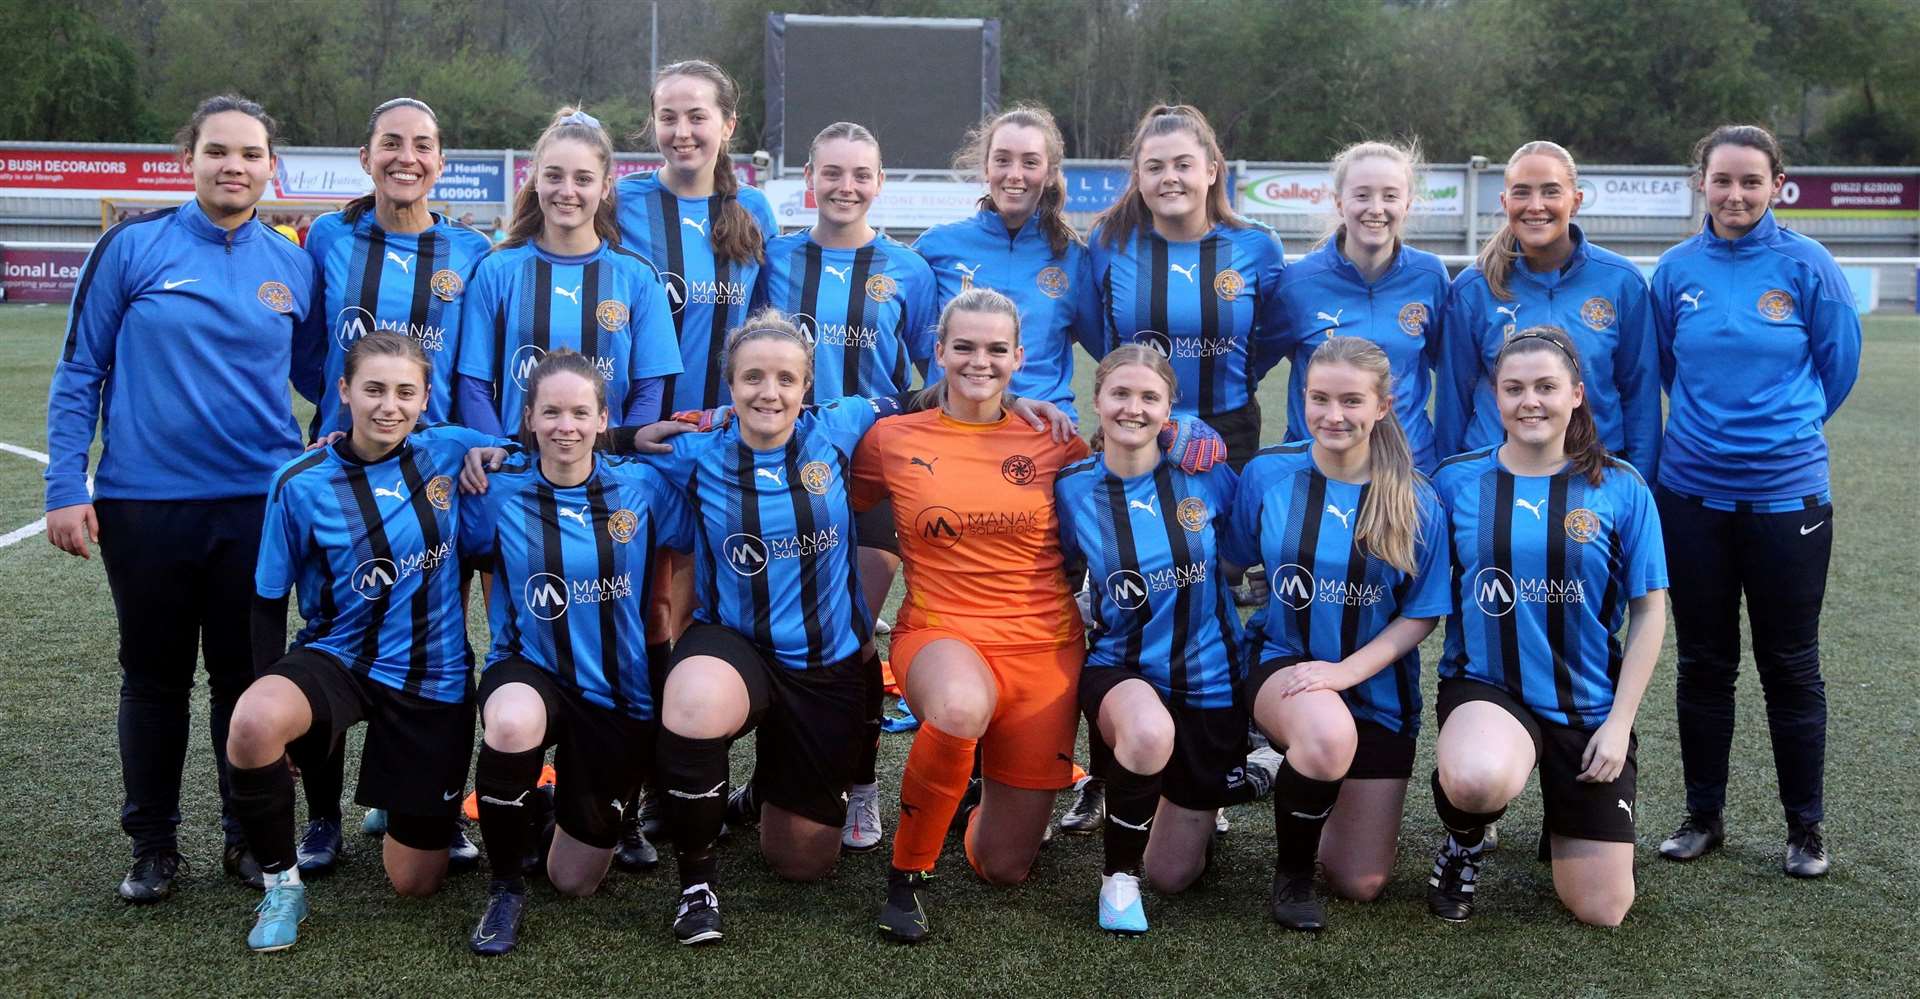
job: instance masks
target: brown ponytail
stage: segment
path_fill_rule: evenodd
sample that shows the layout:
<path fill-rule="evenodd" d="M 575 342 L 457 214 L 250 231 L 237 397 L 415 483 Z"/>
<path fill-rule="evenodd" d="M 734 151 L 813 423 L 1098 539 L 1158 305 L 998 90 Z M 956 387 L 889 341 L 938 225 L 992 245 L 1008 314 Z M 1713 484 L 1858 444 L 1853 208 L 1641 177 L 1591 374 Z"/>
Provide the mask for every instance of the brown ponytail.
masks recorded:
<path fill-rule="evenodd" d="M 1582 402 L 1571 412 L 1563 443 L 1563 451 L 1575 470 L 1584 475 L 1591 485 L 1602 485 L 1604 473 L 1611 460 L 1599 436 L 1589 403 L 1583 396 Z M 1508 358 L 1529 353 L 1546 353 L 1557 357 L 1568 371 L 1571 384 L 1585 384 L 1577 348 L 1565 332 L 1555 326 L 1539 325 L 1522 330 L 1509 339 L 1496 356 L 1493 366 L 1495 384 L 1498 385 L 1498 369 Z"/>
<path fill-rule="evenodd" d="M 556 141 L 575 140 L 594 149 L 599 155 L 605 180 L 605 191 L 593 218 L 594 232 L 607 245 L 618 245 L 619 239 L 614 186 L 612 182 L 614 151 L 612 140 L 600 122 L 579 108 L 567 106 L 556 111 L 553 120 L 540 136 L 532 151 L 533 166 L 522 188 L 516 193 L 504 247 L 517 247 L 536 237 L 543 230 L 544 218 L 537 191 L 541 156 Z"/>
<path fill-rule="evenodd" d="M 994 136 L 1003 126 L 1030 127 L 1042 132 L 1049 174 L 1040 194 L 1035 213 L 1037 224 L 1045 235 L 1054 258 L 1062 258 L 1071 244 L 1083 241 L 1066 217 L 1067 191 L 1062 164 L 1065 154 L 1064 137 L 1052 113 L 1040 104 L 1018 104 L 997 115 L 984 119 L 968 132 L 954 158 L 953 167 L 970 175 L 983 176 L 986 163 L 990 160 Z M 980 208 L 990 210 L 995 208 L 990 194 L 983 194 L 977 203 Z"/>
<path fill-rule="evenodd" d="M 1178 400 L 1178 384 L 1176 375 L 1168 359 L 1156 350 L 1142 344 L 1123 344 L 1106 354 L 1099 363 L 1094 374 L 1092 391 L 1096 404 L 1105 380 L 1115 371 L 1124 366 L 1137 365 L 1145 367 L 1161 378 L 1167 387 L 1167 398 L 1170 404 Z M 1097 427 L 1088 444 L 1092 452 L 1104 452 L 1104 427 Z"/>
<path fill-rule="evenodd" d="M 1508 279 L 1514 262 L 1521 254 L 1510 222 L 1503 221 L 1501 226 L 1487 239 L 1474 262 L 1487 282 L 1489 289 L 1499 300 L 1511 300 L 1513 296 L 1508 287 Z M 1506 163 L 1509 169 L 1527 155 L 1546 155 L 1559 161 L 1567 170 L 1570 184 L 1577 185 L 1578 171 L 1571 154 L 1559 144 L 1546 140 L 1536 140 L 1525 143 L 1516 149 Z"/>
<path fill-rule="evenodd" d="M 1117 248 L 1127 241 L 1146 234 L 1152 224 L 1152 215 L 1139 188 L 1138 171 L 1141 149 L 1147 139 L 1178 132 L 1185 132 L 1193 137 L 1219 172 L 1208 194 L 1206 207 L 1209 224 L 1224 224 L 1234 228 L 1246 228 L 1249 224 L 1232 209 L 1228 188 L 1228 171 L 1217 136 L 1205 117 L 1197 108 L 1184 105 L 1157 105 L 1149 109 L 1138 125 L 1129 148 L 1130 167 L 1126 186 L 1118 200 L 1097 216 L 1094 227 L 1100 231 L 1100 241 L 1109 248 Z"/>
<path fill-rule="evenodd" d="M 720 205 L 711 220 L 710 243 L 715 259 L 732 264 L 757 263 L 764 260 L 764 235 L 750 212 L 738 200 L 739 185 L 730 154 L 730 139 L 719 151 L 715 159 L 713 176 L 714 194 Z M 655 95 L 666 80 L 675 77 L 687 77 L 706 81 L 713 86 L 715 107 L 727 122 L 737 122 L 740 91 L 734 80 L 716 64 L 700 59 L 690 59 L 673 63 L 659 70 L 652 85 Z M 651 115 L 642 136 L 653 133 Z M 657 134 L 651 134 L 655 147 L 659 147 Z"/>
<path fill-rule="evenodd" d="M 1374 378 L 1374 392 L 1386 406 L 1386 415 L 1374 424 L 1369 433 L 1369 482 L 1353 535 L 1369 554 L 1410 575 L 1417 571 L 1417 545 L 1422 525 L 1416 483 L 1422 478 L 1414 467 L 1410 446 L 1392 404 L 1390 360 L 1380 346 L 1365 338 L 1354 336 L 1330 336 L 1314 351 L 1308 362 L 1308 371 L 1321 364 L 1344 364 Z"/>

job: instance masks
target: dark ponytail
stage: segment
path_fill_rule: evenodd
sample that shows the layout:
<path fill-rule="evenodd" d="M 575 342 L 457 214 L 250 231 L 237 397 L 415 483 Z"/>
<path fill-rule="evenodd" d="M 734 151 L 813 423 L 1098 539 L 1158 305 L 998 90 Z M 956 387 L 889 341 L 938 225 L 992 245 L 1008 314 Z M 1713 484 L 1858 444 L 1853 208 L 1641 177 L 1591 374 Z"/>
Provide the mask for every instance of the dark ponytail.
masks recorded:
<path fill-rule="evenodd" d="M 1600 440 L 1589 402 L 1584 398 L 1570 415 L 1563 442 L 1563 451 L 1574 469 L 1586 477 L 1590 485 L 1601 486 L 1606 468 L 1611 462 L 1606 448 Z M 1557 327 L 1541 325 L 1526 328 L 1508 339 L 1497 355 L 1493 367 L 1496 386 L 1500 366 L 1510 357 L 1531 353 L 1546 353 L 1557 357 L 1570 374 L 1570 384 L 1584 384 L 1581 364 L 1576 347 L 1566 333 Z"/>
<path fill-rule="evenodd" d="M 1031 127 L 1042 133 L 1050 175 L 1042 187 L 1035 211 L 1036 223 L 1048 241 L 1050 250 L 1056 259 L 1064 257 L 1070 245 L 1082 242 L 1066 216 L 1067 190 L 1062 164 L 1065 154 L 1064 138 L 1055 118 L 1046 107 L 1036 104 L 1019 104 L 984 120 L 968 131 L 954 159 L 954 169 L 984 178 L 995 133 L 1004 126 Z M 977 207 L 990 210 L 996 209 L 990 194 L 982 194 Z"/>
<path fill-rule="evenodd" d="M 370 115 L 367 126 L 367 135 L 362 147 L 363 151 L 369 148 L 377 131 L 379 119 L 389 110 L 404 107 L 420 110 L 433 122 L 437 141 L 439 136 L 439 125 L 437 115 L 429 105 L 415 98 L 402 97 L 389 100 L 375 107 Z M 357 222 L 368 211 L 374 208 L 376 203 L 376 193 L 370 192 L 346 203 L 341 210 L 342 219 L 350 225 Z"/>
<path fill-rule="evenodd" d="M 758 263 L 764 260 L 764 235 L 751 213 L 738 200 L 739 182 L 733 168 L 729 141 L 719 151 L 714 164 L 714 197 L 718 202 L 718 209 L 711 218 L 710 243 L 715 259 L 732 264 Z M 737 84 L 717 65 L 702 59 L 691 59 L 673 63 L 661 69 L 655 77 L 653 91 L 656 95 L 662 83 L 671 77 L 688 77 L 705 81 L 713 85 L 716 108 L 724 119 L 736 122 L 740 94 Z M 653 129 L 650 118 L 643 135 Z M 658 149 L 657 133 L 653 138 Z"/>

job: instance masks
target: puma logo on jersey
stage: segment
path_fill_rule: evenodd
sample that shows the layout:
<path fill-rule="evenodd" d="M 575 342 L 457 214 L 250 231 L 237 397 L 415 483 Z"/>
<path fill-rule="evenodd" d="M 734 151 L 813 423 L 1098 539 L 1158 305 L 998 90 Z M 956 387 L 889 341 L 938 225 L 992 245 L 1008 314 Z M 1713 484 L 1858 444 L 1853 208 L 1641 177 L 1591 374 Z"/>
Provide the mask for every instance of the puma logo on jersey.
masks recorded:
<path fill-rule="evenodd" d="M 555 294 L 567 298 L 577 306 L 580 304 L 578 296 L 582 286 L 576 285 L 572 290 L 564 289 L 556 284 L 553 289 Z"/>
<path fill-rule="evenodd" d="M 1517 314 L 1521 307 L 1519 303 L 1508 306 L 1496 306 L 1496 314 L 1502 314 L 1508 317 L 1509 321 L 1517 324 Z"/>
<path fill-rule="evenodd" d="M 373 494 L 376 498 L 387 497 L 403 501 L 408 497 L 400 490 L 404 484 L 404 480 L 397 480 L 393 489 L 387 489 L 376 486 L 373 490 Z"/>
<path fill-rule="evenodd" d="M 1630 822 L 1633 821 L 1634 815 L 1632 805 L 1623 799 L 1617 799 L 1616 805 L 1626 812 Z"/>
<path fill-rule="evenodd" d="M 779 469 L 755 468 L 755 478 L 765 478 L 770 480 L 777 486 L 785 487 Z"/>
<path fill-rule="evenodd" d="M 581 524 L 582 527 L 590 527 L 585 515 L 588 509 L 587 507 L 583 507 L 578 510 L 567 508 L 558 508 L 558 515 L 563 518 L 570 518 Z"/>
<path fill-rule="evenodd" d="M 843 269 L 831 266 L 823 266 L 824 271 L 837 277 L 842 283 L 846 283 L 849 279 L 847 271 Z"/>
<path fill-rule="evenodd" d="M 981 265 L 976 264 L 970 267 L 963 263 L 956 262 L 953 266 L 953 269 L 962 273 L 964 277 L 969 284 L 976 278 L 977 272 Z"/>
<path fill-rule="evenodd" d="M 1681 300 L 1691 305 L 1696 312 L 1700 306 L 1700 300 L 1705 297 L 1705 289 L 1700 289 L 1691 294 L 1682 292 L 1679 296 Z"/>
<path fill-rule="evenodd" d="M 727 781 L 723 780 L 707 792 L 699 793 L 689 793 L 670 788 L 667 789 L 669 795 L 685 800 L 696 800 L 716 798 L 720 797 L 722 789 L 726 786 Z"/>
<path fill-rule="evenodd" d="M 393 261 L 402 269 L 403 273 L 410 273 L 410 266 L 416 255 L 410 254 L 403 258 L 390 250 L 386 252 L 386 258 Z"/>
<path fill-rule="evenodd" d="M 1134 500 L 1130 500 L 1128 504 L 1129 510 L 1136 509 L 1144 510 L 1151 516 L 1157 517 L 1158 513 L 1154 506 L 1155 498 L 1150 498 L 1146 501 Z"/>
<path fill-rule="evenodd" d="M 1198 265 L 1185 267 L 1175 264 L 1169 264 L 1170 271 L 1179 273 L 1188 279 L 1190 283 L 1197 283 L 1194 272 Z"/>
<path fill-rule="evenodd" d="M 928 471 L 931 476 L 934 472 L 934 463 L 938 461 L 938 457 L 930 459 L 925 459 L 918 457 L 910 457 L 910 466 L 919 466 L 923 467 Z"/>
<path fill-rule="evenodd" d="M 1545 502 L 1535 503 L 1530 503 L 1523 499 L 1516 498 L 1515 502 L 1515 506 L 1521 508 L 1525 508 L 1535 516 L 1538 521 L 1541 517 L 1540 504 Z"/>
<path fill-rule="evenodd" d="M 1340 520 L 1344 527 L 1350 531 L 1351 527 L 1349 519 L 1354 511 L 1351 509 L 1343 512 L 1333 504 L 1326 505 L 1326 512 L 1332 514 Z"/>
<path fill-rule="evenodd" d="M 686 218 L 681 218 L 681 224 L 693 228 L 703 236 L 706 236 L 706 221 Z"/>
<path fill-rule="evenodd" d="M 1330 314 L 1324 311 L 1318 311 L 1315 318 L 1330 323 L 1336 327 L 1340 326 L 1341 320 L 1344 310 L 1342 309 Z"/>
<path fill-rule="evenodd" d="M 506 807 L 521 807 L 525 799 L 532 789 L 529 789 L 514 799 L 508 800 L 499 799 L 485 794 L 480 795 L 478 800 L 481 802 Z"/>
<path fill-rule="evenodd" d="M 611 807 L 615 810 L 617 814 L 624 816 L 626 804 L 617 798 L 610 802 Z"/>

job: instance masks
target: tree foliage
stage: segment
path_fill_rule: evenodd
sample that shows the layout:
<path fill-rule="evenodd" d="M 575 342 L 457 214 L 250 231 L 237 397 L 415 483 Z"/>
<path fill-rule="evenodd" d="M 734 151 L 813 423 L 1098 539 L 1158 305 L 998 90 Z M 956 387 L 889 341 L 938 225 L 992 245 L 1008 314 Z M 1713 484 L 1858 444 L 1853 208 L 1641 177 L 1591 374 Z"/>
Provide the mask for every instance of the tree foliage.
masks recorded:
<path fill-rule="evenodd" d="M 753 147 L 761 130 L 764 29 L 767 13 L 992 17 L 1002 21 L 1002 99 L 1044 102 L 1060 117 L 1072 157 L 1122 156 L 1140 112 L 1156 100 L 1186 100 L 1208 113 L 1233 159 L 1317 160 L 1364 136 L 1419 136 L 1431 160 L 1459 160 L 1476 153 L 1497 158 L 1527 138 L 1556 138 L 1585 160 L 1676 162 L 1706 128 L 1730 120 L 1771 124 L 1799 161 L 1896 163 L 1920 160 L 1920 20 L 1911 0 L 660 0 L 636 0 L 277 0 L 271 5 L 215 0 L 86 0 L 65 4 L 0 0 L 16 93 L 0 111 L 0 135 L 12 138 L 161 141 L 204 95 L 239 90 L 269 106 L 291 143 L 358 146 L 369 107 L 399 93 L 422 97 L 440 111 L 449 144 L 472 148 L 526 147 L 560 104 L 582 103 L 628 144 L 644 123 L 651 61 L 701 56 L 722 63 L 744 86 L 740 146 Z"/>

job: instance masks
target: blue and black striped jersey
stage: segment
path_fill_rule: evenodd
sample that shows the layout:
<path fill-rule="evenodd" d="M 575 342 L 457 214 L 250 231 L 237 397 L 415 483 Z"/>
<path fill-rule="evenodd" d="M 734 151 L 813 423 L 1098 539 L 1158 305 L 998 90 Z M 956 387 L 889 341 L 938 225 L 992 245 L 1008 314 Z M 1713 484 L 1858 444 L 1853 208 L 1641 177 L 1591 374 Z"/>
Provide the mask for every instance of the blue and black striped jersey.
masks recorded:
<path fill-rule="evenodd" d="M 1197 708 L 1231 708 L 1246 668 L 1240 654 L 1241 624 L 1217 557 L 1235 495 L 1236 475 L 1224 464 L 1194 476 L 1166 458 L 1150 473 L 1123 479 L 1109 471 L 1099 454 L 1065 467 L 1054 482 L 1062 553 L 1085 558 L 1097 618 L 1085 667 L 1135 669 L 1174 703 Z"/>
<path fill-rule="evenodd" d="M 802 412 L 786 445 L 760 452 L 744 444 L 735 425 L 714 432 L 681 434 L 670 441 L 672 453 L 644 456 L 687 494 L 694 513 L 698 544 L 695 565 L 696 621 L 721 625 L 741 633 L 786 668 L 805 669 L 831 665 L 856 654 L 871 637 L 872 617 L 862 597 L 854 554 L 858 543 L 848 491 L 848 477 L 855 445 L 881 414 L 877 404 L 863 398 L 841 398 Z"/>
<path fill-rule="evenodd" d="M 344 374 L 346 352 L 356 340 L 374 331 L 390 331 L 409 336 L 418 343 L 432 366 L 431 388 L 420 421 L 429 426 L 450 421 L 453 410 L 454 376 L 459 341 L 461 300 L 476 268 L 492 248 L 489 237 L 435 213 L 432 227 L 417 233 L 392 233 L 381 229 L 370 209 L 351 224 L 338 211 L 319 217 L 309 231 L 306 247 L 318 270 L 317 319 L 329 325 L 322 405 L 316 411 L 319 434 L 348 429 L 351 418 L 333 390 Z"/>
<path fill-rule="evenodd" d="M 1630 600 L 1667 587 L 1667 570 L 1659 519 L 1650 491 L 1632 467 L 1614 459 L 1598 488 L 1570 468 L 1551 476 L 1516 476 L 1500 465 L 1497 445 L 1445 460 L 1436 476 L 1436 488 L 1447 509 L 1452 545 L 1455 608 L 1449 619 L 1440 673 L 1502 686 L 1545 719 L 1583 729 L 1596 729 L 1609 715 L 1623 655 L 1617 638 Z"/>
<path fill-rule="evenodd" d="M 435 701 L 460 703 L 467 695 L 473 659 L 466 637 L 458 546 L 461 503 L 456 482 L 469 447 L 500 445 L 500 440 L 454 425 L 417 430 L 389 455 L 370 464 L 352 456 L 348 440 L 307 453 L 285 464 L 272 478 L 255 575 L 256 593 L 277 600 L 297 587 L 299 610 L 306 623 L 294 643 L 329 653 L 354 672 L 396 690 Z"/>
<path fill-rule="evenodd" d="M 669 377 L 665 397 L 668 412 L 711 408 L 731 402 L 728 389 L 720 377 L 721 352 L 727 332 L 743 323 L 763 265 L 756 261 L 719 261 L 713 254 L 710 225 L 720 206 L 720 198 L 681 198 L 662 184 L 656 172 L 625 177 L 617 184 L 617 205 L 622 244 L 643 254 L 659 268 L 680 347 L 683 374 Z M 768 200 L 757 188 L 740 188 L 736 198 L 760 228 L 762 244 L 780 234 Z"/>
<path fill-rule="evenodd" d="M 1328 478 L 1317 469 L 1308 441 L 1265 448 L 1244 468 L 1229 534 L 1228 559 L 1238 564 L 1266 566 L 1270 591 L 1268 601 L 1250 620 L 1248 639 L 1257 662 L 1289 656 L 1338 663 L 1366 645 L 1398 617 L 1439 618 L 1450 610 L 1445 514 L 1433 490 L 1422 480 L 1415 485 L 1421 528 L 1415 547 L 1416 572 L 1409 574 L 1370 554 L 1354 533 L 1369 487 Z M 1422 705 L 1418 648 L 1341 694 L 1355 716 L 1407 735 L 1417 732 Z"/>
<path fill-rule="evenodd" d="M 486 494 L 468 497 L 462 525 L 462 551 L 492 565 L 493 581 L 488 603 L 492 640 L 487 665 L 516 655 L 549 672 L 594 704 L 644 720 L 655 716 L 646 647 L 646 615 L 657 548 L 692 551 L 692 525 L 685 501 L 655 470 L 632 458 L 596 456 L 594 470 L 582 484 L 556 487 L 539 470 L 537 457 L 519 457 L 491 479 Z"/>
<path fill-rule="evenodd" d="M 912 364 L 932 359 L 938 316 L 934 278 L 924 258 L 884 234 L 856 249 L 828 249 L 813 240 L 811 229 L 775 238 L 770 243 L 754 305 L 772 305 L 789 314 L 814 343 L 814 382 L 808 401 L 853 396 L 886 397 L 912 388 Z"/>
<path fill-rule="evenodd" d="M 526 379 L 547 351 L 566 346 L 592 359 L 607 382 L 607 401 L 613 425 L 625 425 L 633 391 L 643 379 L 679 374 L 681 363 L 665 292 L 654 265 L 634 252 L 607 243 L 592 253 L 570 258 L 548 253 L 531 240 L 518 246 L 496 250 L 481 263 L 466 294 L 461 321 L 462 334 L 458 373 L 493 385 L 498 424 L 509 437 L 520 430 Z"/>
<path fill-rule="evenodd" d="M 1205 417 L 1242 408 L 1253 399 L 1258 356 L 1280 356 L 1284 326 L 1279 280 L 1285 265 L 1281 240 L 1272 229 L 1257 223 L 1240 229 L 1220 224 L 1197 242 L 1171 242 L 1152 232 L 1127 238 L 1116 248 L 1107 247 L 1098 229 L 1091 238 L 1092 268 L 1104 308 L 1105 344 L 1102 354 L 1124 343 L 1149 344 L 1170 359 L 1180 385 L 1174 413 Z"/>

